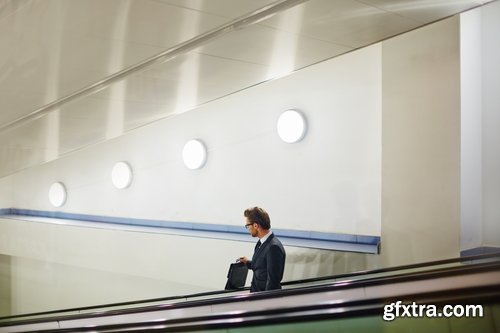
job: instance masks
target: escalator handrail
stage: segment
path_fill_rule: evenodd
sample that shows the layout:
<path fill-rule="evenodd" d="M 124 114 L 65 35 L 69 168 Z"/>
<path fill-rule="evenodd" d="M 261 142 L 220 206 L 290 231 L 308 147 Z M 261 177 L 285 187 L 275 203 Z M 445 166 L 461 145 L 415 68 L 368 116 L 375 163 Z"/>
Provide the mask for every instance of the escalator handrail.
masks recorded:
<path fill-rule="evenodd" d="M 442 277 L 455 276 L 461 274 L 469 274 L 481 272 L 496 271 L 500 270 L 500 262 L 487 262 L 466 266 L 461 266 L 440 268 L 435 270 L 415 272 L 404 274 L 380 277 L 376 277 L 360 280 L 334 282 L 323 285 L 315 285 L 296 288 L 271 291 L 259 293 L 247 294 L 242 294 L 234 296 L 196 300 L 170 304 L 159 304 L 140 307 L 112 310 L 93 313 L 85 313 L 30 319 L 0 323 L 0 327 L 7 326 L 41 323 L 51 321 L 59 321 L 94 318 L 123 315 L 146 312 L 160 311 L 170 309 L 176 309 L 235 302 L 265 299 L 310 293 L 314 293 L 351 288 L 355 288 L 397 283 L 425 279 L 433 279 Z"/>
<path fill-rule="evenodd" d="M 37 332 L 42 333 L 97 332 L 113 332 L 133 330 L 135 332 L 151 332 L 157 330 L 161 332 L 183 332 L 204 331 L 218 329 L 226 329 L 278 324 L 304 322 L 329 319 L 351 318 L 374 315 L 382 315 L 383 306 L 401 298 L 375 298 L 353 301 L 345 300 L 335 303 L 290 307 L 256 311 L 246 311 L 235 313 L 210 314 L 203 316 L 174 319 L 166 319 L 154 321 L 101 325 L 90 327 L 51 329 Z M 405 299 L 419 300 L 424 299 L 426 303 L 441 306 L 451 304 L 469 304 L 473 303 L 485 305 L 498 303 L 500 295 L 500 285 L 495 286 L 460 288 L 441 292 L 404 294 Z"/>
<path fill-rule="evenodd" d="M 491 254 L 486 254 L 440 260 L 429 262 L 404 265 L 370 270 L 365 270 L 321 277 L 296 280 L 282 282 L 282 286 L 290 286 L 331 280 L 344 279 L 353 277 L 401 271 L 420 268 L 436 266 L 457 263 L 482 260 L 496 258 L 500 258 L 500 253 L 493 253 Z M 79 312 L 117 307 L 132 306 L 150 303 L 175 301 L 208 296 L 224 295 L 235 292 L 235 290 L 219 290 L 207 292 L 156 298 L 133 301 L 121 302 L 82 307 L 64 309 L 16 315 L 10 316 L 0 317 L 0 321 L 7 321 L 29 317 L 53 315 L 74 312 Z M 242 291 L 249 290 L 249 287 L 237 289 L 236 291 Z"/>

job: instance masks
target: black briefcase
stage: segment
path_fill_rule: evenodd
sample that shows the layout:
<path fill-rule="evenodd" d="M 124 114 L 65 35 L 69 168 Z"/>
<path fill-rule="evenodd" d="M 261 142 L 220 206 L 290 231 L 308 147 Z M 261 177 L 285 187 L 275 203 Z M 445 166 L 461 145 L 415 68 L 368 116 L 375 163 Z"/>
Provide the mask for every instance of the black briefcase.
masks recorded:
<path fill-rule="evenodd" d="M 227 276 L 227 282 L 224 290 L 234 290 L 243 288 L 245 285 L 248 272 L 247 266 L 242 263 L 239 262 L 230 264 L 229 270 Z"/>

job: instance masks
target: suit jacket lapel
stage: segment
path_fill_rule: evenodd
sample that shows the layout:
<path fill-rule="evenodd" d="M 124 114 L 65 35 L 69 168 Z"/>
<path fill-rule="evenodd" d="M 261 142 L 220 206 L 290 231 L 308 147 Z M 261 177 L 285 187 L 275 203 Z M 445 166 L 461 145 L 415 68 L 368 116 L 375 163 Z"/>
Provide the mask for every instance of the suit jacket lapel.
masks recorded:
<path fill-rule="evenodd" d="M 258 255 L 262 252 L 264 248 L 268 246 L 274 236 L 274 234 L 271 234 L 266 240 L 263 244 L 262 243 L 258 250 L 254 252 L 254 255 L 252 259 L 253 260 L 258 257 Z"/>

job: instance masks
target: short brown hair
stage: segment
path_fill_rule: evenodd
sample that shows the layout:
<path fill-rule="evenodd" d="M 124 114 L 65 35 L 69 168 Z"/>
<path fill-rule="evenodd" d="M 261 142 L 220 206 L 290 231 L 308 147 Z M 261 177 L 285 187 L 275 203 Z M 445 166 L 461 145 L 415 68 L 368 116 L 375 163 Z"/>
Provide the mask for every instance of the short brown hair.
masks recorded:
<path fill-rule="evenodd" d="M 269 216 L 267 212 L 263 209 L 259 207 L 251 207 L 253 208 L 249 208 L 244 211 L 244 216 L 247 217 L 250 222 L 259 224 L 262 228 L 266 230 L 270 229 L 271 225 Z"/>

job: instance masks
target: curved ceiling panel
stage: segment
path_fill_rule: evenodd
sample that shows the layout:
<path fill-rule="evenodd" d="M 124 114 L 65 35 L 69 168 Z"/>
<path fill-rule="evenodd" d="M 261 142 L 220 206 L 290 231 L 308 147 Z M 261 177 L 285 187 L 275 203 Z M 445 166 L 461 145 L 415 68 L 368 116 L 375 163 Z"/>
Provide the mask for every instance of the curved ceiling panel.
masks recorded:
<path fill-rule="evenodd" d="M 156 120 L 192 109 L 199 105 L 318 62 L 382 40 L 436 20 L 482 4 L 488 1 L 472 0 L 451 1 L 423 0 L 396 1 L 390 0 L 212 0 L 196 1 L 174 0 L 76 0 L 11 0 L 0 2 L 0 171 L 0 177 L 24 168 L 49 161 L 76 149 L 121 135 L 127 131 Z"/>

